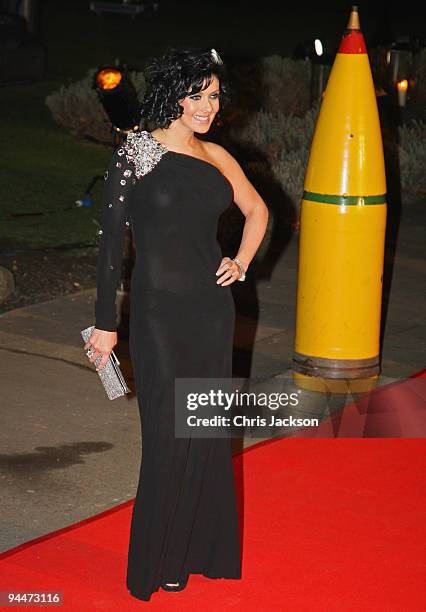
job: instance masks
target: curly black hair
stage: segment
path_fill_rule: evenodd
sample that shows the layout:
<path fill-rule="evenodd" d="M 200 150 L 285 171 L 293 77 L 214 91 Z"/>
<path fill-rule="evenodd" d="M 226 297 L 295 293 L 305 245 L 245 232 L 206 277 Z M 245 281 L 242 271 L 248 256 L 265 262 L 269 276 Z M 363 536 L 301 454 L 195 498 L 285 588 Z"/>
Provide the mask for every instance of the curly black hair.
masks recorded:
<path fill-rule="evenodd" d="M 221 120 L 221 110 L 230 103 L 229 85 L 224 64 L 211 49 L 190 48 L 183 49 L 175 48 L 169 49 L 161 58 L 150 58 L 146 63 L 144 69 L 146 88 L 144 97 L 141 104 L 142 122 L 151 123 L 157 128 L 168 128 L 173 120 L 179 119 L 183 112 L 183 108 L 178 102 L 187 96 L 198 93 L 209 86 L 214 75 L 219 79 L 220 89 L 219 97 L 220 103 L 220 109 L 216 115 L 216 120 Z"/>

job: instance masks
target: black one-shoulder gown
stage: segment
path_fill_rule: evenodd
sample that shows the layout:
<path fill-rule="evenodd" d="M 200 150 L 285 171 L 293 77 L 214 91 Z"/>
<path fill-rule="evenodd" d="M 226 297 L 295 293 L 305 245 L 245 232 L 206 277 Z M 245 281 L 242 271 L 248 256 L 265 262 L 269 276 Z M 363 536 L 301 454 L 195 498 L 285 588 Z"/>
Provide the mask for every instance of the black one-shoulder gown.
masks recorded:
<path fill-rule="evenodd" d="M 132 516 L 128 554 L 127 587 L 133 596 L 148 601 L 161 584 L 184 580 L 191 573 L 200 573 L 212 578 L 241 578 L 240 546 L 230 438 L 176 438 L 174 434 L 174 382 L 176 377 L 232 377 L 232 348 L 235 318 L 235 308 L 230 286 L 217 285 L 215 273 L 221 261 L 222 253 L 216 237 L 218 217 L 232 203 L 233 192 L 231 184 L 215 165 L 199 158 L 168 150 L 146 130 L 128 136 L 123 145 L 115 151 L 105 176 L 105 191 L 99 243 L 95 328 L 116 331 L 115 299 L 120 273 L 124 234 L 131 227 L 136 256 L 131 278 L 129 343 L 139 407 L 142 433 L 142 457 L 138 487 Z"/>

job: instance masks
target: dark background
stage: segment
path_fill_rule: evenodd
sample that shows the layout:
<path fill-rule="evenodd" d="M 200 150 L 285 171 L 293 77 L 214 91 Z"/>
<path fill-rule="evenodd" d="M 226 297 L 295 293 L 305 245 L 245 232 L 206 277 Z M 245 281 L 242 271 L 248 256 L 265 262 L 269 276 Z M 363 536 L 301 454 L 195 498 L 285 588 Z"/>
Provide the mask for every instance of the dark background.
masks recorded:
<path fill-rule="evenodd" d="M 79 76 L 89 67 L 113 60 L 118 57 L 139 68 L 145 56 L 161 52 L 170 45 L 192 45 L 214 47 L 232 57 L 249 58 L 272 54 L 291 55 L 296 45 L 306 39 L 320 37 L 328 52 L 335 52 L 351 10 L 351 2 L 333 1 L 312 3 L 265 0 L 254 2 L 239 0 L 217 0 L 209 2 L 194 0 L 159 0 L 159 10 L 151 17 L 139 16 L 134 19 L 123 15 L 105 14 L 99 17 L 89 12 L 87 0 L 64 1 L 44 0 L 42 4 L 41 38 L 48 50 L 48 71 L 51 76 Z M 358 3 L 361 25 L 368 47 L 402 34 L 421 35 L 425 33 L 425 9 L 422 2 L 388 1 Z"/>

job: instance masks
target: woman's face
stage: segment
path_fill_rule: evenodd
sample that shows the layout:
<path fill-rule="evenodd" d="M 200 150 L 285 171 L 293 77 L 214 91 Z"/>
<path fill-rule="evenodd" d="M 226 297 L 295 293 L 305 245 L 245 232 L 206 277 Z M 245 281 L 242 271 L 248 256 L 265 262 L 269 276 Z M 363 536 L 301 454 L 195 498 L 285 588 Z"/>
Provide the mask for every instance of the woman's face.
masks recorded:
<path fill-rule="evenodd" d="M 208 131 L 213 120 L 219 109 L 219 95 L 220 97 L 219 81 L 217 77 L 213 76 L 212 80 L 209 86 L 196 94 L 189 94 L 183 99 L 178 102 L 183 108 L 183 113 L 179 120 L 195 132 L 204 133 Z"/>

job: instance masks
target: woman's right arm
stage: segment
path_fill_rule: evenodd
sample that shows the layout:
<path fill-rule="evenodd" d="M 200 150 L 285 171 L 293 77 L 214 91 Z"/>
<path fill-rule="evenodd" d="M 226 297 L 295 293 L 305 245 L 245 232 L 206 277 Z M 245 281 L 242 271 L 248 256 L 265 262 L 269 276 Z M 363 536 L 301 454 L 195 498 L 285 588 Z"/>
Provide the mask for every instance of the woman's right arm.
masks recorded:
<path fill-rule="evenodd" d="M 121 274 L 125 230 L 129 229 L 129 204 L 134 178 L 134 165 L 127 161 L 124 148 L 120 146 L 114 153 L 105 174 L 104 195 L 99 234 L 99 248 L 97 262 L 97 295 L 95 305 L 95 327 L 90 338 L 83 348 L 93 348 L 90 361 L 95 361 L 98 356 L 102 354 L 102 359 L 98 366 L 98 370 L 105 366 L 114 347 L 117 343 L 117 327 L 116 294 Z"/>

